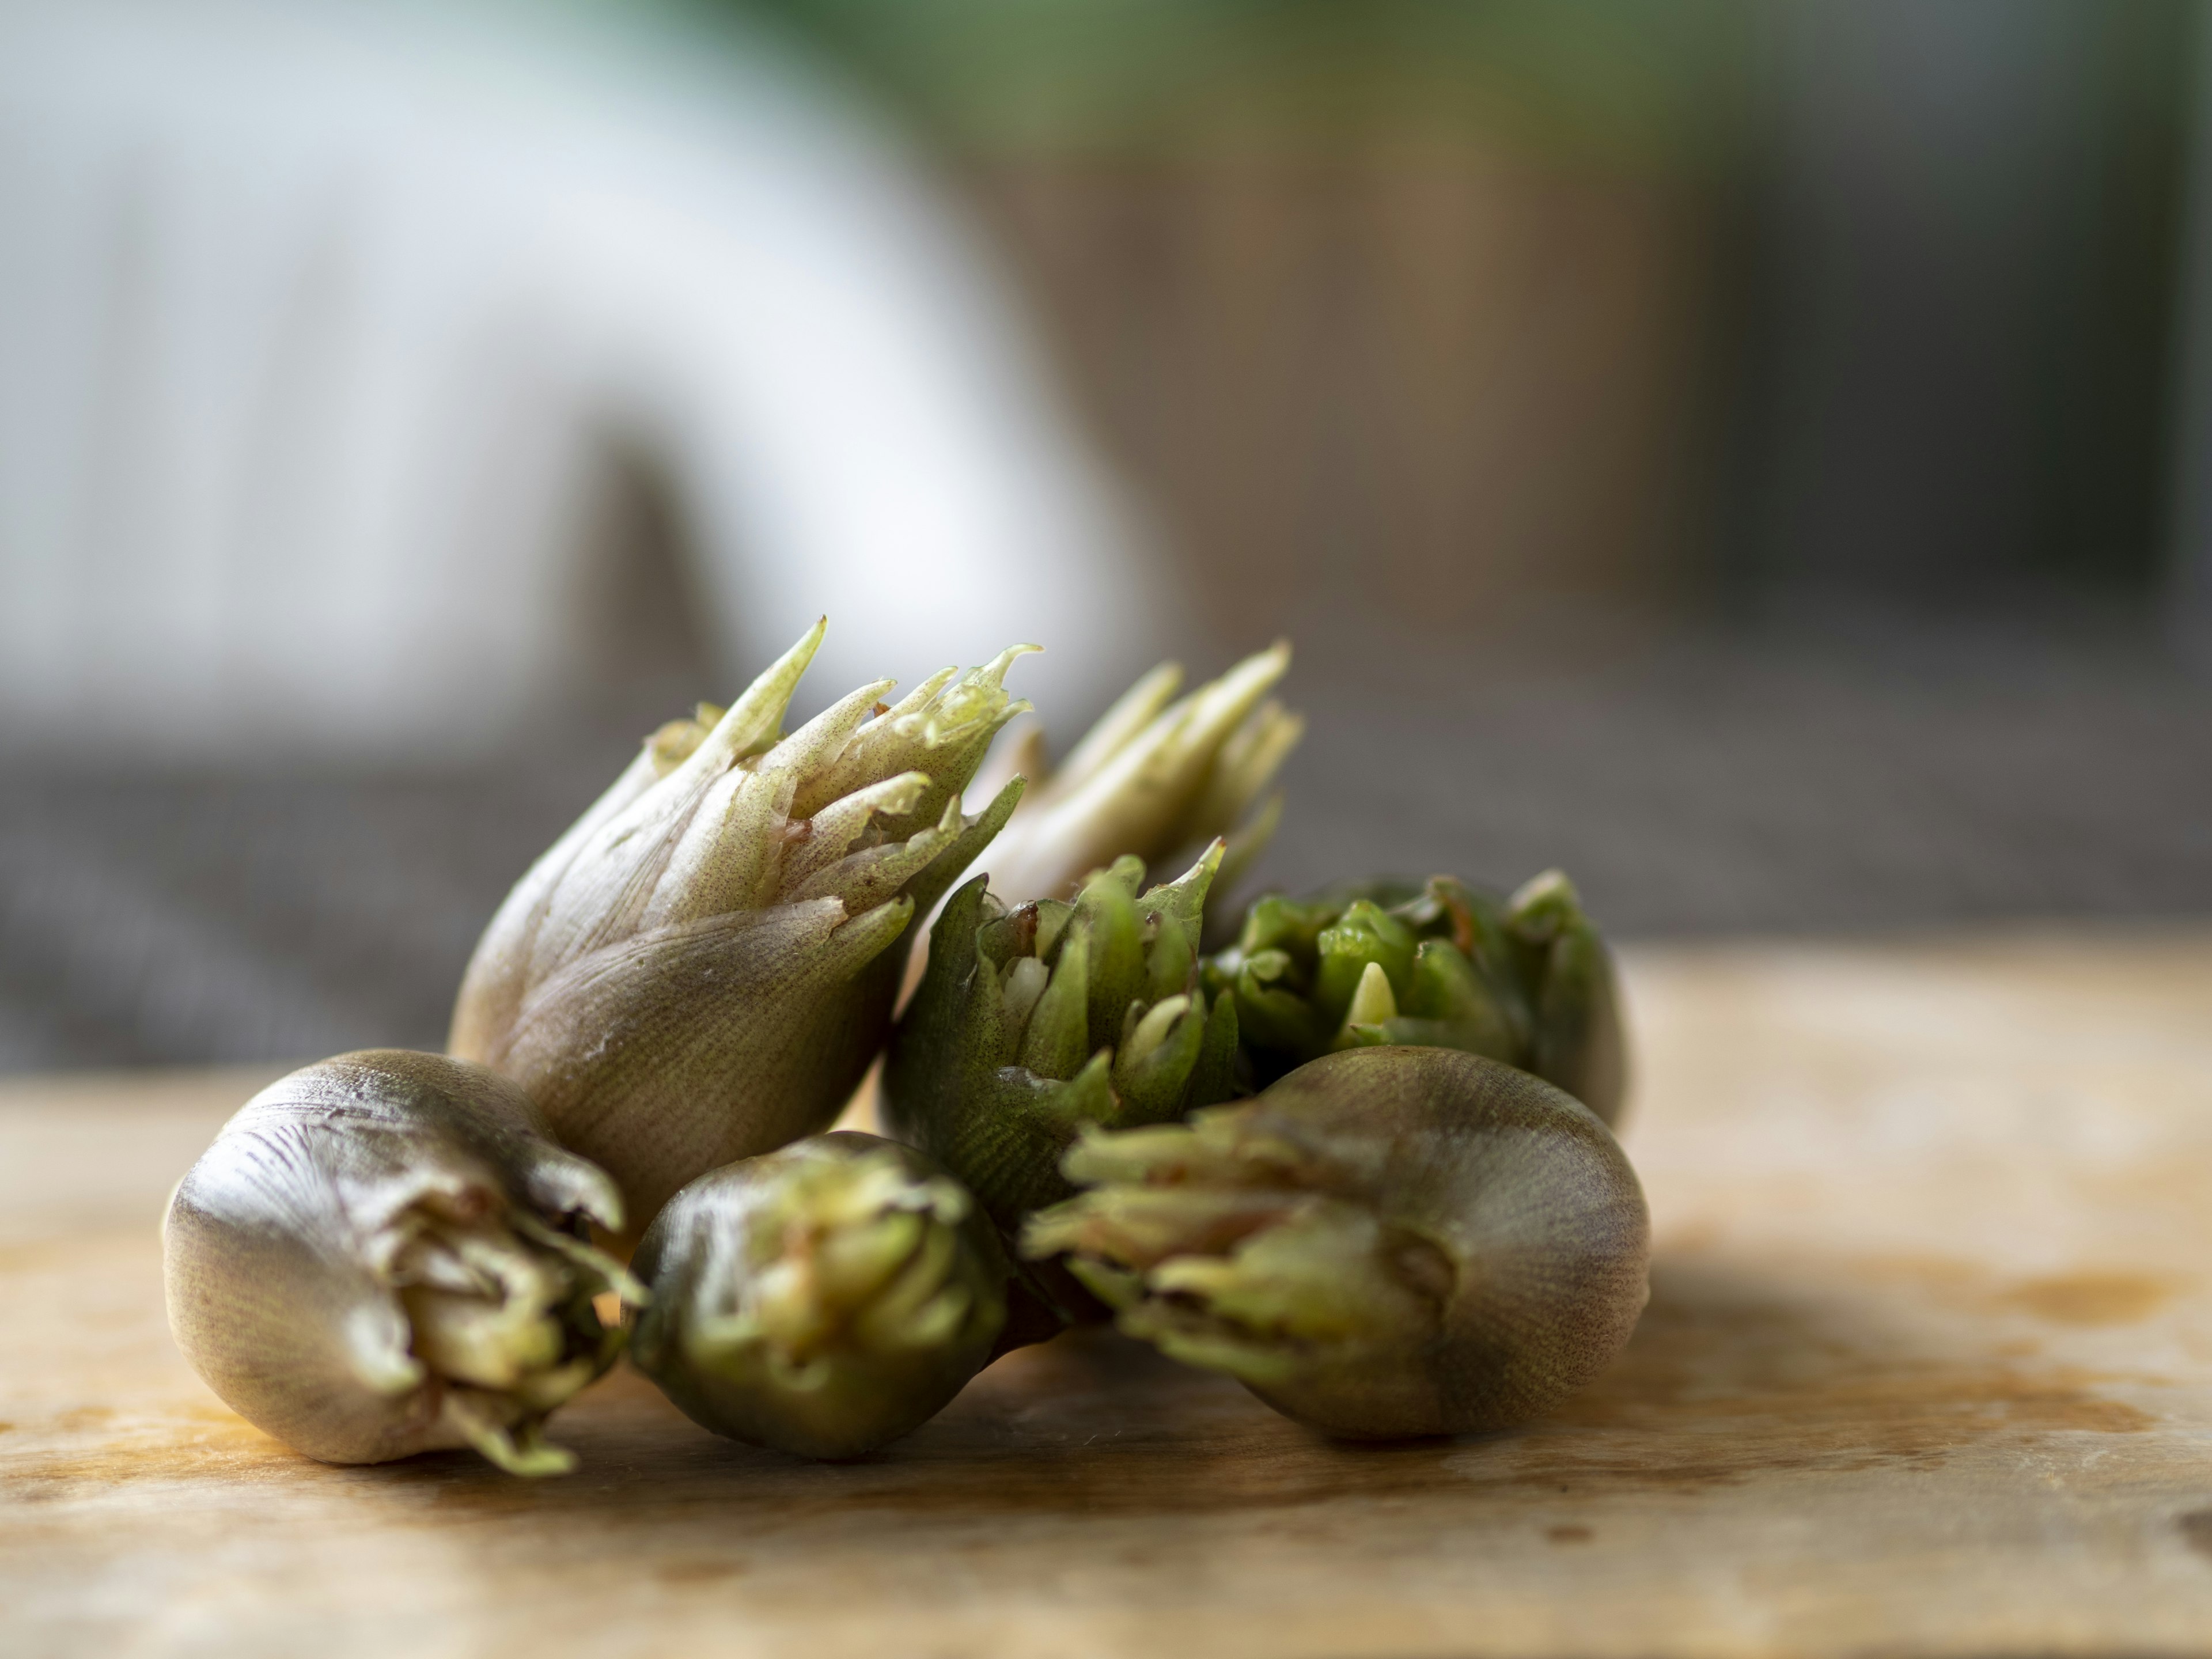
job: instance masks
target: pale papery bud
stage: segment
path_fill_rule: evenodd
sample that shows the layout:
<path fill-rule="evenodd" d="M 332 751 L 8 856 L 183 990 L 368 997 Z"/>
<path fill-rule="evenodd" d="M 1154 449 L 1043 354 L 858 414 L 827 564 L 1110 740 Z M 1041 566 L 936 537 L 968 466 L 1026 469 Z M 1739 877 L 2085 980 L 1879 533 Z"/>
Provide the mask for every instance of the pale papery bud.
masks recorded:
<path fill-rule="evenodd" d="M 1164 664 L 1144 677 L 1107 712 L 1054 769 L 1044 765 L 1042 732 L 1031 726 L 994 766 L 995 775 L 1029 777 L 1032 784 L 1005 830 L 976 865 L 1006 902 L 1069 898 L 1090 872 L 1132 855 L 1151 868 L 1183 868 L 1216 838 L 1227 843 L 1216 878 L 1217 891 L 1231 892 L 1270 840 L 1280 814 L 1280 797 L 1267 794 L 1275 775 L 1304 733 L 1304 720 L 1267 696 L 1290 667 L 1291 647 L 1280 641 L 1178 700 L 1182 670 Z"/>
<path fill-rule="evenodd" d="M 1018 646 L 978 670 L 940 672 L 894 706 L 882 702 L 892 682 L 862 686 L 787 737 L 780 728 L 793 695 L 824 632 L 820 623 L 728 708 L 661 728 L 615 785 L 526 874 L 494 917 L 470 963 L 455 1008 L 450 1048 L 521 1083 L 564 1140 L 613 1174 L 640 1224 L 699 1174 L 826 1127 L 886 1039 L 912 917 L 932 906 L 1008 819 L 1024 786 L 1010 780 L 980 815 L 963 817 L 961 796 L 1000 727 L 1027 708 L 1002 686 Z"/>
<path fill-rule="evenodd" d="M 615 1361 L 623 1338 L 608 1295 L 636 1304 L 646 1294 L 621 1267 L 586 1242 L 586 1229 L 622 1225 L 622 1201 L 606 1174 L 547 1139 L 544 1121 L 520 1088 L 480 1067 L 437 1055 L 377 1049 L 343 1055 L 295 1072 L 259 1093 L 231 1119 L 173 1194 L 163 1227 L 167 1310 L 175 1340 L 201 1376 L 232 1408 L 296 1449 L 326 1462 L 368 1463 L 466 1444 L 514 1474 L 562 1474 L 574 1459 L 541 1437 L 545 1418 Z"/>

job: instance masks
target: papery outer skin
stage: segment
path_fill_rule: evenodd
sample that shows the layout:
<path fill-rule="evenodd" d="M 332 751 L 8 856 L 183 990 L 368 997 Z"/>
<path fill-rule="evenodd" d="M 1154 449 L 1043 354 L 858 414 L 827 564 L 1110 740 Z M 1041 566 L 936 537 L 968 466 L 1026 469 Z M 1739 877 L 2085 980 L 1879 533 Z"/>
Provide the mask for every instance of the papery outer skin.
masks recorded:
<path fill-rule="evenodd" d="M 728 1437 L 822 1460 L 856 1457 L 900 1437 L 936 1414 L 991 1358 L 1005 1321 L 1009 1263 L 993 1228 L 972 1202 L 952 1228 L 957 1243 L 946 1278 L 972 1297 L 971 1311 L 945 1339 L 917 1348 L 895 1349 L 847 1340 L 830 1349 L 831 1373 L 817 1388 L 795 1389 L 781 1382 L 757 1351 L 701 1354 L 696 1335 L 717 1316 L 727 1316 L 740 1304 L 747 1280 L 785 1249 L 776 1211 L 780 1194 L 805 1164 L 890 1158 L 915 1185 L 951 1181 L 938 1165 L 914 1148 L 864 1133 L 836 1131 L 718 1170 L 688 1185 L 666 1205 L 645 1233 L 632 1263 L 653 1293 L 633 1334 L 632 1359 L 695 1423 Z"/>
<path fill-rule="evenodd" d="M 1648 1297 L 1649 1216 L 1635 1174 L 1610 1132 L 1577 1101 L 1518 1069 L 1454 1049 L 1384 1046 L 1349 1050 L 1306 1064 L 1254 1099 L 1194 1115 L 1194 1129 L 1139 1132 L 1188 1139 L 1208 1135 L 1240 1149 L 1239 1179 L 1255 1188 L 1346 1199 L 1378 1218 L 1389 1233 L 1432 1248 L 1450 1267 L 1449 1289 L 1435 1303 L 1433 1321 L 1379 1346 L 1289 1348 L 1289 1376 L 1246 1384 L 1276 1409 L 1332 1435 L 1364 1439 L 1455 1434 L 1506 1428 L 1543 1414 L 1606 1368 L 1628 1340 Z M 1137 1187 L 1110 1182 L 1036 1218 L 1033 1228 L 1051 1234 Z M 1125 1310 L 1148 1299 L 1140 1287 L 1124 1303 Z M 1103 1136 L 1099 1147 L 1136 1138 Z"/>
<path fill-rule="evenodd" d="M 1274 827 L 1275 807 L 1253 811 L 1304 732 L 1304 721 L 1267 696 L 1289 669 L 1291 647 L 1280 641 L 1177 701 L 1182 669 L 1168 663 L 1144 676 L 1093 727 L 1055 769 L 1045 768 L 1041 732 L 1032 729 L 995 768 L 994 775 L 1024 775 L 1032 785 L 1019 810 L 976 866 L 1006 902 L 1068 897 L 1091 872 L 1131 854 L 1152 867 L 1181 868 L 1216 837 L 1230 842 L 1219 887 L 1227 893 L 1262 850 Z"/>
<path fill-rule="evenodd" d="M 1503 896 L 1442 875 L 1422 883 L 1389 878 L 1342 884 L 1303 900 L 1262 899 L 1246 910 L 1240 941 L 1207 959 L 1204 979 L 1212 991 L 1238 990 L 1247 1086 L 1263 1087 L 1298 1064 L 1352 1042 L 1425 1044 L 1459 1048 L 1527 1069 L 1577 1097 L 1610 1127 L 1619 1127 L 1628 1091 L 1626 1040 L 1612 954 L 1564 874 L 1551 870 Z M 1254 957 L 1267 904 L 1307 918 L 1301 937 L 1337 927 L 1363 900 L 1407 921 L 1422 950 L 1450 951 L 1496 1018 L 1454 1029 L 1426 1018 L 1403 967 L 1390 974 L 1399 1018 L 1359 1030 L 1346 1030 L 1312 979 L 1295 994 L 1309 1010 L 1313 1029 L 1294 1040 L 1249 999 L 1239 969 Z M 1314 941 L 1307 937 L 1288 954 L 1310 957 Z"/>
<path fill-rule="evenodd" d="M 1003 1005 L 1008 970 L 1029 949 L 997 968 L 981 945 L 994 927 L 1014 927 L 1032 905 L 1006 912 L 988 894 L 986 877 L 971 879 L 948 902 L 931 939 L 927 973 L 902 1015 L 885 1059 L 880 1103 L 888 1130 L 928 1152 L 968 1188 L 1011 1243 L 1030 1211 L 1070 1194 L 1059 1160 L 1085 1123 L 1118 1128 L 1164 1121 L 1230 1097 L 1236 1036 L 1233 1007 L 1219 998 L 1208 1006 L 1192 969 L 1164 987 L 1150 983 L 1163 928 L 1176 927 L 1194 951 L 1203 922 L 1203 908 L 1224 850 L 1218 842 L 1181 878 L 1137 893 L 1143 866 L 1133 858 L 1093 877 L 1054 937 L 1056 958 L 1048 983 L 1056 988 L 1072 966 L 1066 954 L 1093 922 L 1125 914 L 1135 956 L 1120 969 L 1124 983 L 1097 965 L 1086 975 L 1083 999 L 1106 1010 L 1106 1028 L 1117 1034 L 1135 1026 L 1170 993 L 1193 1000 L 1152 1053 L 1186 1056 L 1167 1073 L 1166 1094 L 1148 1103 L 1132 1096 L 1123 1079 L 1118 1043 L 1090 1029 L 1055 1074 L 1036 1073 L 1023 1059 L 1026 1033 L 1008 1024 Z M 1021 1340 L 1041 1340 L 1066 1322 L 1101 1316 L 1096 1299 L 1050 1263 L 1023 1263 L 1011 1321 Z M 1121 956 L 1101 939 L 1090 939 L 1101 963 Z M 1048 988 L 1027 1018 L 1031 1030 L 1054 992 Z"/>
<path fill-rule="evenodd" d="M 170 1328 L 189 1362 L 228 1406 L 292 1448 L 327 1463 L 374 1463 L 469 1443 L 441 1413 L 442 1384 L 410 1355 L 410 1324 L 395 1288 L 379 1271 L 391 1221 L 422 1200 L 495 1214 L 513 1209 L 564 1231 L 580 1220 L 614 1229 L 623 1222 L 622 1200 L 605 1172 L 551 1143 L 542 1116 L 520 1089 L 480 1067 L 437 1055 L 373 1049 L 339 1056 L 292 1073 L 258 1093 L 229 1121 L 173 1194 L 162 1228 Z"/>
<path fill-rule="evenodd" d="M 590 836 L 610 819 L 639 799 L 660 776 L 649 744 L 643 746 L 611 786 L 543 854 L 501 903 L 473 952 L 458 995 L 448 1043 L 449 1052 L 465 1057 L 483 1054 L 496 1045 L 514 1022 L 521 1005 L 529 969 L 528 942 L 552 885 Z"/>
<path fill-rule="evenodd" d="M 827 1127 L 887 1036 L 912 917 L 933 905 L 1013 811 L 1024 785 L 1014 779 L 975 817 L 960 816 L 960 796 L 999 729 L 1027 708 L 1003 692 L 1004 672 L 1022 647 L 964 676 L 945 670 L 888 710 L 877 702 L 890 683 L 860 689 L 789 736 L 780 735 L 782 715 L 823 632 L 816 627 L 710 726 L 673 722 L 517 885 L 477 947 L 456 1005 L 450 1047 L 522 1083 L 564 1140 L 616 1176 L 638 1226 L 693 1177 Z"/>

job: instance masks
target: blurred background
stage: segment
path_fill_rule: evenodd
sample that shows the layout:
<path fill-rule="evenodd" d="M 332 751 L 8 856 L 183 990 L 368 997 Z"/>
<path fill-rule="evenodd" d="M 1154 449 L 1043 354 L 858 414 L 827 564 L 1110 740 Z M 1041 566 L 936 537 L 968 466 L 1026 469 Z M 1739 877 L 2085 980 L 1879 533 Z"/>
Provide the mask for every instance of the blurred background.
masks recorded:
<path fill-rule="evenodd" d="M 832 624 L 808 697 L 1038 641 L 1017 674 L 1063 748 L 1117 689 L 1163 655 L 1208 672 L 1283 633 L 1297 647 L 1287 698 L 1311 717 L 1268 875 L 1291 888 L 1386 868 L 1510 883 L 1558 863 L 1621 938 L 2203 919 L 2212 896 L 2212 32 L 2179 0 L 0 0 L 0 1070 L 304 1057 L 375 1042 L 437 1046 L 466 951 L 506 888 L 664 717 L 735 688 L 823 611 Z"/>

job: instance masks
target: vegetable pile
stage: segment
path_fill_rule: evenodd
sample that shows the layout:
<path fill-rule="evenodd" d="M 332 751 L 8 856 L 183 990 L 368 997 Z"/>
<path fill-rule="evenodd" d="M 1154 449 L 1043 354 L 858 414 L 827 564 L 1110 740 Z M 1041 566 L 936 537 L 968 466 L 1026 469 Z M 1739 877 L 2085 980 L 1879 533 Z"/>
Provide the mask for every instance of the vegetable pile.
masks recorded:
<path fill-rule="evenodd" d="M 859 1456 L 914 1430 L 1000 1353 L 1103 1320 L 1177 1360 L 1236 1376 L 1274 1408 L 1332 1436 L 1372 1438 L 1499 1430 L 1546 1412 L 1611 1363 L 1646 1300 L 1649 1221 L 1635 1175 L 1613 1135 L 1626 1091 L 1625 1048 L 1609 953 L 1565 877 L 1549 871 L 1504 896 L 1457 880 L 1358 880 L 1310 897 L 1229 903 L 1281 816 L 1273 782 L 1302 725 L 1269 695 L 1290 663 L 1280 645 L 1183 697 L 1172 667 L 1146 676 L 1053 772 L 1033 728 L 980 785 L 994 742 L 1028 707 L 1004 690 L 1018 647 L 977 670 L 945 670 L 893 705 L 889 681 L 862 687 L 787 735 L 783 718 L 823 631 L 819 624 L 731 705 L 672 722 L 518 884 L 483 933 L 458 994 L 447 1055 L 369 1050 L 304 1067 L 249 1101 L 178 1187 L 163 1227 L 170 1324 L 187 1358 L 228 1405 L 302 1453 L 333 1463 L 368 1463 L 465 1444 L 518 1475 L 563 1473 L 575 1460 L 544 1437 L 547 1419 L 622 1355 L 714 1432 L 818 1459 Z M 884 1136 L 830 1128 L 879 1056 Z"/>

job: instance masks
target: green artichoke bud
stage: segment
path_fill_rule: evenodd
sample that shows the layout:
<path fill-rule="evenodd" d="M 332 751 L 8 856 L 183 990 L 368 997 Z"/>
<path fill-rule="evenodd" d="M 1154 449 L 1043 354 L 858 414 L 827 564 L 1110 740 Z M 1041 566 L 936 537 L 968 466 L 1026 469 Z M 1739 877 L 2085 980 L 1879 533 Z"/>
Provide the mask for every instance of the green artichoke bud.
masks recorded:
<path fill-rule="evenodd" d="M 1233 999 L 1208 996 L 1198 981 L 1199 944 L 1205 900 L 1224 852 L 1218 841 L 1180 879 L 1139 892 L 1145 866 L 1132 856 L 1092 875 L 1073 902 L 1042 898 L 1006 910 L 978 877 L 957 891 L 933 930 L 927 969 L 895 1033 L 883 1077 L 882 1109 L 891 1132 L 927 1150 L 974 1194 L 995 1224 L 1012 1236 L 1030 1211 L 1071 1194 L 1059 1163 L 1085 1124 L 1119 1127 L 1166 1121 L 1231 1095 L 1237 1024 Z"/>
<path fill-rule="evenodd" d="M 1089 1129 L 1064 1161 L 1067 1175 L 1092 1189 L 1031 1218 L 1022 1249 L 1040 1258 L 1066 1252 L 1073 1273 L 1116 1310 L 1120 1328 L 1176 1358 L 1236 1376 L 1279 1411 L 1335 1436 L 1369 1438 L 1503 1429 L 1546 1412 L 1604 1368 L 1627 1341 L 1647 1297 L 1649 1218 L 1636 1176 L 1608 1130 L 1573 1098 L 1520 1070 L 1449 1048 L 1390 1047 L 1341 1051 L 1301 1066 L 1255 1098 L 1196 1113 L 1188 1123 L 1114 1133 Z"/>
<path fill-rule="evenodd" d="M 1350 1048 L 1385 1044 L 1438 1046 L 1480 1054 L 1531 1071 L 1577 1097 L 1609 1126 L 1617 1124 L 1626 1095 L 1626 1048 L 1610 955 L 1565 876 L 1553 870 L 1502 901 L 1446 876 L 1416 888 L 1407 883 L 1364 883 L 1300 901 L 1266 896 L 1248 910 L 1237 943 L 1207 961 L 1203 979 L 1211 994 L 1234 999 L 1249 1079 L 1261 1087 L 1317 1056 Z"/>
<path fill-rule="evenodd" d="M 434 1449 L 472 1445 L 501 1467 L 522 1475 L 565 1473 L 574 1459 L 541 1437 L 546 1417 L 611 1364 L 623 1341 L 619 1322 L 594 1306 L 610 1292 L 635 1304 L 645 1293 L 620 1266 L 585 1243 L 589 1224 L 618 1228 L 623 1213 L 614 1184 L 601 1170 L 551 1144 L 538 1111 L 517 1086 L 477 1066 L 435 1055 L 383 1049 L 347 1054 L 295 1072 L 258 1095 L 231 1119 L 173 1194 L 163 1227 L 167 1307 L 174 1338 L 197 1371 L 233 1409 L 303 1454 L 331 1463 L 375 1463 Z"/>
<path fill-rule="evenodd" d="M 861 687 L 788 736 L 779 735 L 788 702 L 823 633 L 820 623 L 729 708 L 662 728 L 618 782 L 526 874 L 492 920 L 469 966 L 455 1009 L 450 1048 L 518 1080 L 542 1106 L 564 1142 L 605 1166 L 642 1222 L 684 1183 L 712 1169 L 826 1127 L 887 1037 L 911 918 L 935 903 L 1011 814 L 1022 786 L 1012 780 L 977 817 L 963 817 L 960 797 L 1000 728 L 1029 705 L 1010 700 L 1001 683 L 1020 646 L 980 670 L 942 671 L 893 708 L 879 702 L 891 682 Z"/>
<path fill-rule="evenodd" d="M 726 1437 L 817 1458 L 857 1457 L 909 1431 L 939 1412 L 989 1359 L 1005 1318 L 1008 1263 L 995 1234 L 961 1188 L 920 1152 L 871 1135 L 839 1131 L 713 1171 L 682 1189 L 647 1228 L 633 1263 L 653 1291 L 633 1340 L 633 1359 L 696 1423 Z"/>
<path fill-rule="evenodd" d="M 1279 795 L 1255 809 L 1304 732 L 1304 720 L 1267 696 L 1290 666 L 1290 647 L 1279 641 L 1178 701 L 1182 668 L 1165 663 L 1143 678 L 1104 714 L 1055 770 L 1046 764 L 1042 729 L 1029 727 L 994 771 L 1026 776 L 1032 784 L 1009 823 L 976 866 L 1008 901 L 1069 898 L 1087 874 L 1126 854 L 1155 868 L 1183 868 L 1216 838 L 1227 842 L 1217 890 L 1230 892 L 1269 841 L 1280 816 Z"/>

